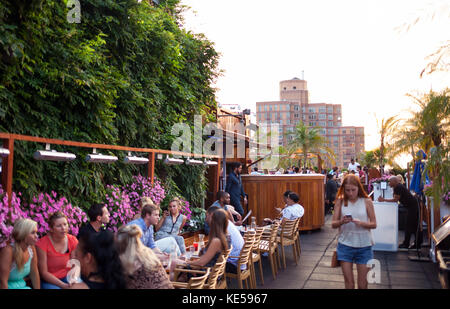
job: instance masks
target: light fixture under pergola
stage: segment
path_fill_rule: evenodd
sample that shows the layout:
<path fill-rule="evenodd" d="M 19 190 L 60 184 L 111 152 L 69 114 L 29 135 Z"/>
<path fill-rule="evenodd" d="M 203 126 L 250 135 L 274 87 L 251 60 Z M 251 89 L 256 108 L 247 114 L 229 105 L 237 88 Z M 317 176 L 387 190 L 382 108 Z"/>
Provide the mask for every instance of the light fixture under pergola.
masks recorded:
<path fill-rule="evenodd" d="M 72 161 L 76 159 L 76 155 L 71 153 L 65 152 L 58 152 L 55 150 L 51 150 L 50 148 L 50 144 L 46 144 L 45 149 L 46 150 L 40 150 L 36 151 L 33 155 L 34 159 L 38 160 L 55 161 Z"/>
<path fill-rule="evenodd" d="M 92 163 L 110 163 L 114 162 L 118 160 L 118 157 L 115 156 L 105 155 L 96 152 L 96 148 L 94 148 L 92 154 L 88 154 L 86 157 L 86 161 Z"/>

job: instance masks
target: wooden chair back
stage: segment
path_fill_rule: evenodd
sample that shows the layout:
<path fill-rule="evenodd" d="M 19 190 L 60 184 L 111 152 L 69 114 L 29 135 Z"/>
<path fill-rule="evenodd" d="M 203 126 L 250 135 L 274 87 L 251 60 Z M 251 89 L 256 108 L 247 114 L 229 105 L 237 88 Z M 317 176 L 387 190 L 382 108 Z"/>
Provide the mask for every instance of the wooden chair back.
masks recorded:
<path fill-rule="evenodd" d="M 277 246 L 277 237 L 280 224 L 278 221 L 272 224 L 270 233 L 269 244 L 269 248 L 272 248 Z"/>
<path fill-rule="evenodd" d="M 216 289 L 219 277 L 223 276 L 225 272 L 226 264 L 229 255 L 232 249 L 231 245 L 230 248 L 226 250 L 222 251 L 222 253 L 219 257 L 215 265 L 212 267 L 210 275 L 204 288 L 209 289 Z"/>
<path fill-rule="evenodd" d="M 245 242 L 243 247 L 241 250 L 238 261 L 238 269 L 240 269 L 241 265 L 248 265 L 250 259 L 253 246 L 255 239 L 255 235 L 256 233 L 252 232 L 254 233 L 246 233 L 244 236 L 244 240 Z"/>
<path fill-rule="evenodd" d="M 264 228 L 262 227 L 257 227 L 255 231 L 255 238 L 253 248 L 252 250 L 255 252 L 259 252 L 260 251 L 259 246 L 262 236 L 263 232 L 264 232 Z"/>
<path fill-rule="evenodd" d="M 210 272 L 210 268 L 207 268 L 203 275 L 196 277 L 191 277 L 189 280 L 187 287 L 187 289 L 203 289 L 204 286 L 209 276 Z"/>
<path fill-rule="evenodd" d="M 296 237 L 297 233 L 296 234 L 297 231 L 299 222 L 298 219 L 290 220 L 284 219 L 281 226 L 281 230 L 280 237 L 282 242 L 283 240 L 283 238 L 293 239 Z"/>
<path fill-rule="evenodd" d="M 216 289 L 217 283 L 217 281 L 220 275 L 224 273 L 226 265 L 226 259 L 223 258 L 223 255 L 220 255 L 220 256 L 216 263 L 211 269 L 210 275 L 209 276 L 207 282 L 204 287 L 206 289 Z"/>

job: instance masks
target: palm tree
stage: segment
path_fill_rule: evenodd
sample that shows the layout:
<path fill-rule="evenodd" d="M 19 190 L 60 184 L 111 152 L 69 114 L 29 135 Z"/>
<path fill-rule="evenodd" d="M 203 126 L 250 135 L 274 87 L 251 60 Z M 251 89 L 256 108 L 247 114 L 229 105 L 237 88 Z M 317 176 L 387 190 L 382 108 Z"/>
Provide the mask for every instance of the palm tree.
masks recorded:
<path fill-rule="evenodd" d="M 382 118 L 381 123 L 381 125 L 379 125 L 380 131 L 379 129 L 380 139 L 380 146 L 379 150 L 380 152 L 379 159 L 379 163 L 380 169 L 384 164 L 384 162 L 386 153 L 385 146 L 386 140 L 387 140 L 392 136 L 395 131 L 397 124 L 398 120 L 396 117 L 398 116 L 393 116 L 386 119 Z M 378 119 L 377 122 L 378 124 Z"/>
<path fill-rule="evenodd" d="M 406 120 L 404 125 L 394 141 L 394 145 L 398 152 L 409 150 L 414 151 L 415 147 L 419 147 L 427 153 L 429 153 L 431 147 L 441 145 L 445 139 L 450 133 L 450 89 L 446 89 L 439 93 L 436 93 L 432 91 L 428 94 L 418 97 L 408 94 L 420 108 L 418 112 L 412 112 L 412 117 Z"/>
<path fill-rule="evenodd" d="M 306 168 L 307 162 L 308 154 L 313 154 L 317 156 L 320 164 L 321 157 L 323 156 L 333 162 L 335 161 L 335 155 L 332 149 L 328 147 L 328 141 L 325 137 L 321 136 L 319 132 L 319 128 L 315 127 L 311 128 L 306 126 L 303 122 L 300 122 L 295 128 L 294 132 L 287 133 L 288 135 L 293 134 L 294 138 L 288 143 L 287 150 L 289 155 L 296 154 L 301 154 L 303 157 L 303 168 Z"/>
<path fill-rule="evenodd" d="M 397 153 L 412 151 L 413 159 L 415 153 L 418 149 L 422 149 L 428 156 L 428 161 L 425 169 L 431 177 L 433 184 L 433 193 L 435 200 L 439 200 L 442 190 L 448 189 L 450 181 L 450 161 L 449 157 L 450 151 L 448 140 L 450 133 L 450 89 L 446 89 L 438 93 L 432 91 L 420 97 L 409 95 L 420 108 L 418 112 L 412 112 L 412 117 L 406 120 L 403 129 L 394 141 L 393 145 Z"/>

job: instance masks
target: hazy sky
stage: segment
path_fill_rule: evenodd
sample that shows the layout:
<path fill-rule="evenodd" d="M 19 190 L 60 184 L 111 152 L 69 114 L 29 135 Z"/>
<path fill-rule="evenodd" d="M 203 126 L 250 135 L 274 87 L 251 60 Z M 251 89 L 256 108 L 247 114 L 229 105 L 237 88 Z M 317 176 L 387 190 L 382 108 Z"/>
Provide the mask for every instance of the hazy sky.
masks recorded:
<path fill-rule="evenodd" d="M 377 120 L 399 114 L 407 116 L 405 110 L 414 106 L 411 99 L 404 95 L 408 93 L 427 92 L 431 89 L 439 90 L 449 85 L 450 73 L 438 73 L 420 78 L 420 73 L 427 63 L 425 58 L 437 50 L 450 37 L 450 1 L 402 0 L 280 0 L 276 1 L 258 0 L 182 0 L 182 4 L 192 7 L 185 14 L 185 27 L 196 33 L 204 33 L 221 54 L 219 66 L 225 72 L 216 82 L 218 102 L 225 104 L 238 103 L 244 108 L 256 109 L 256 102 L 261 101 L 279 100 L 279 81 L 303 76 L 307 80 L 311 103 L 323 103 L 342 104 L 343 125 L 365 126 L 366 150 L 370 150 L 378 146 Z M 418 16 L 421 20 L 407 31 L 405 24 L 413 24 Z"/>

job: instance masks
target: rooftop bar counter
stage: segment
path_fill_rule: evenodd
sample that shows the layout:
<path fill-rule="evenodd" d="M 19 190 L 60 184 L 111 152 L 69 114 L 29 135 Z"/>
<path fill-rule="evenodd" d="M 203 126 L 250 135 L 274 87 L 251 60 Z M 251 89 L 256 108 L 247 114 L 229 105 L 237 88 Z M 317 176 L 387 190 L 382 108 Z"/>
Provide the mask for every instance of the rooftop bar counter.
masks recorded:
<path fill-rule="evenodd" d="M 283 175 L 242 175 L 242 181 L 245 193 L 248 194 L 248 211 L 252 210 L 252 216 L 256 216 L 257 224 L 262 224 L 263 218 L 275 218 L 278 214 L 275 207 L 284 208 L 283 193 L 288 190 L 298 193 L 300 199 L 299 204 L 304 207 L 305 213 L 301 221 L 299 229 L 305 231 L 319 229 L 324 225 L 324 186 L 325 176 L 320 174 L 285 174 Z"/>

